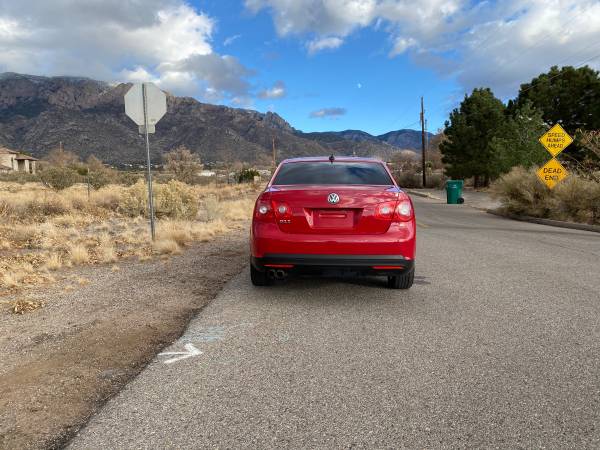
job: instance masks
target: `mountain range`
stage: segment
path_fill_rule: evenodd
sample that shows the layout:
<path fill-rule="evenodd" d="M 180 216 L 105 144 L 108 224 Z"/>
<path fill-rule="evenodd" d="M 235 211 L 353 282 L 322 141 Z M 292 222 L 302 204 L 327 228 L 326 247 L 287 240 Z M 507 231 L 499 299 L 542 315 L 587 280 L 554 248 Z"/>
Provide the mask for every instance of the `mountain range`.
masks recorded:
<path fill-rule="evenodd" d="M 42 157 L 60 145 L 84 158 L 93 155 L 110 164 L 119 165 L 137 164 L 144 161 L 144 141 L 135 124 L 125 115 L 123 97 L 132 85 L 125 83 L 113 85 L 104 82 L 78 77 L 46 77 L 3 72 L 0 76 L 0 146 L 23 151 L 37 157 Z M 153 162 L 160 163 L 162 154 L 180 145 L 184 145 L 199 155 L 204 162 L 230 162 L 239 161 L 269 165 L 272 157 L 272 146 L 274 138 L 278 158 L 330 154 L 389 157 L 401 149 L 420 151 L 421 132 L 413 130 L 397 130 L 377 136 L 358 130 L 305 133 L 296 129 L 274 112 L 261 113 L 256 111 L 203 103 L 188 97 L 177 97 L 167 93 L 167 113 L 156 126 L 156 134 L 151 137 L 151 154 Z"/>

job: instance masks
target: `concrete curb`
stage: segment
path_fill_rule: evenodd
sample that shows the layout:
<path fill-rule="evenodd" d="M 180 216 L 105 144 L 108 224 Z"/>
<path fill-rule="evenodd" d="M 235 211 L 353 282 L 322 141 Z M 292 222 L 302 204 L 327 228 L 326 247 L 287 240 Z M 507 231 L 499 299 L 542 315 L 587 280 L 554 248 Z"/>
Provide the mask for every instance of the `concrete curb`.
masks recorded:
<path fill-rule="evenodd" d="M 580 230 L 600 233 L 600 226 L 595 225 L 567 222 L 549 219 L 531 217 L 529 216 L 522 216 L 506 213 L 492 209 L 484 209 L 487 213 L 513 220 L 521 221 L 545 225 L 563 228 Z"/>
<path fill-rule="evenodd" d="M 411 195 L 415 195 L 420 197 L 432 199 L 437 200 L 442 200 L 442 199 L 436 196 L 434 196 L 430 194 L 422 192 L 420 192 L 408 189 L 404 191 Z"/>

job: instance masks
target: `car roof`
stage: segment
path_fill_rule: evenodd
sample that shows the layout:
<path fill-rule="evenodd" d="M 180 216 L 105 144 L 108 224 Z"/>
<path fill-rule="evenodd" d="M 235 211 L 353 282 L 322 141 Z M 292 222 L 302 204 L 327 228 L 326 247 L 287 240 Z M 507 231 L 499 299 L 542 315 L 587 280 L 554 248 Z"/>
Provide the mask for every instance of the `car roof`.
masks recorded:
<path fill-rule="evenodd" d="M 335 157 L 335 162 L 363 162 L 376 163 L 385 164 L 381 159 L 365 157 L 336 156 Z M 317 156 L 315 157 L 301 157 L 285 159 L 281 163 L 310 162 L 330 162 L 330 156 Z"/>

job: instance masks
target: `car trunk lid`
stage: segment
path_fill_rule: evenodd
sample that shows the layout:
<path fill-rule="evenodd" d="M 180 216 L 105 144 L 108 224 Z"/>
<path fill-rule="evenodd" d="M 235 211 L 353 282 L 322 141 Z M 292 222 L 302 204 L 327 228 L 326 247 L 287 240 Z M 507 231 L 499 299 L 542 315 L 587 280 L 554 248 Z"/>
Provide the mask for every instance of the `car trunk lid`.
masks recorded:
<path fill-rule="evenodd" d="M 394 186 L 369 186 L 365 185 L 355 186 L 316 186 L 274 186 L 270 188 L 270 196 L 280 230 L 287 233 L 318 234 L 376 234 L 385 233 L 388 229 L 392 220 L 391 216 L 387 218 L 378 216 L 377 211 L 378 205 L 397 201 L 399 190 Z"/>

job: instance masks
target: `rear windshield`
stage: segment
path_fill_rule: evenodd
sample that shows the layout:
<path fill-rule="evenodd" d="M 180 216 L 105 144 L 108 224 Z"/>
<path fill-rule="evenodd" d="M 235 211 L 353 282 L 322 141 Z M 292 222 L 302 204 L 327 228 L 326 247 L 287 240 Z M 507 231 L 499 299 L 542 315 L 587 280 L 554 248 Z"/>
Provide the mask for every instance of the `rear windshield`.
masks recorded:
<path fill-rule="evenodd" d="M 382 164 L 378 163 L 358 162 L 295 162 L 282 165 L 272 184 L 275 185 L 295 185 L 308 184 L 331 185 L 392 185 L 393 183 L 388 173 Z"/>

